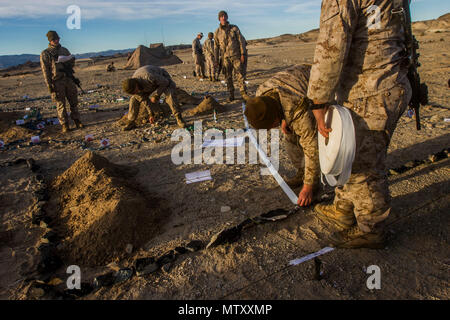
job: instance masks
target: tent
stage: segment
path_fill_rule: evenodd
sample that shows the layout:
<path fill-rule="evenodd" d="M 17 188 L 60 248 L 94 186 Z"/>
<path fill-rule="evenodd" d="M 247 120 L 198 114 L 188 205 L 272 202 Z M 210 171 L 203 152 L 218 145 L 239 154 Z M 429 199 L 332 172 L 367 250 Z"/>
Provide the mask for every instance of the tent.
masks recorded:
<path fill-rule="evenodd" d="M 182 60 L 181 60 L 169 50 L 167 50 L 161 42 L 157 44 L 152 44 L 148 47 L 141 45 L 135 50 L 130 58 L 124 68 L 127 69 L 136 69 L 146 65 L 162 66 L 182 63 Z"/>

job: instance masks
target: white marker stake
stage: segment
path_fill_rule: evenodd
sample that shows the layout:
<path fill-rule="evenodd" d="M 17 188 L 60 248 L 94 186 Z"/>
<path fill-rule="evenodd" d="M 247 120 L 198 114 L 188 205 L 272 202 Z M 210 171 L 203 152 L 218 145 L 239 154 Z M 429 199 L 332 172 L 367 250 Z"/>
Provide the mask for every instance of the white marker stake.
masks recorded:
<path fill-rule="evenodd" d="M 329 247 L 325 247 L 320 250 L 316 252 L 297 259 L 291 260 L 289 264 L 292 265 L 297 265 L 312 259 L 316 257 L 324 254 L 334 250 L 336 248 Z"/>
<path fill-rule="evenodd" d="M 85 141 L 88 142 L 92 141 L 94 140 L 94 136 L 91 134 L 89 134 L 85 136 Z"/>
<path fill-rule="evenodd" d="M 246 130 L 247 128 L 247 133 L 250 140 L 253 144 L 257 150 L 262 160 L 269 170 L 277 182 L 285 193 L 289 198 L 293 204 L 297 205 L 298 197 L 287 184 L 274 167 L 265 153 L 258 144 L 256 139 L 253 135 L 249 128 L 248 122 L 245 114 L 243 114 Z M 243 104 L 243 113 L 245 110 L 245 104 Z"/>
<path fill-rule="evenodd" d="M 0 148 L 3 148 L 4 146 L 4 141 L 0 140 Z"/>

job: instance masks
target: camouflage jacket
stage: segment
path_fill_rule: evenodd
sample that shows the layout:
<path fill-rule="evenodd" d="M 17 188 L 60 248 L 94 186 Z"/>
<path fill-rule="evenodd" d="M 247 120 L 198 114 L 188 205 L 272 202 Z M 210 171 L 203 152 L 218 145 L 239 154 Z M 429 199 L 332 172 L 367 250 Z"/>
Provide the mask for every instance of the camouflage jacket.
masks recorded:
<path fill-rule="evenodd" d="M 213 57 L 214 59 L 214 43 L 213 39 L 207 39 L 204 41 L 203 48 L 203 52 L 206 57 Z"/>
<path fill-rule="evenodd" d="M 372 96 L 406 81 L 407 69 L 404 64 L 405 52 L 405 40 L 403 26 L 398 14 L 392 13 L 394 0 L 327 0 L 322 2 L 320 21 L 320 27 L 308 91 L 308 97 L 318 103 L 332 102 L 335 98 L 339 103 L 360 98 Z"/>
<path fill-rule="evenodd" d="M 193 41 L 192 46 L 192 52 L 193 56 L 198 55 L 202 55 L 203 53 L 201 44 L 199 39 L 197 38 L 196 37 Z"/>
<path fill-rule="evenodd" d="M 45 83 L 48 87 L 52 85 L 54 81 L 64 78 L 66 75 L 63 70 L 65 66 L 68 67 L 73 68 L 75 63 L 75 59 L 62 63 L 56 63 L 59 56 L 69 56 L 70 54 L 69 50 L 59 45 L 55 47 L 49 45 L 48 48 L 43 51 L 40 56 L 40 61 L 41 69 L 43 73 Z"/>
<path fill-rule="evenodd" d="M 304 99 L 306 96 L 311 66 L 303 64 L 304 65 L 296 65 L 276 74 L 258 87 L 256 96 L 267 95 L 279 99 L 281 105 L 283 110 L 284 118 L 292 133 L 299 137 L 299 141 L 305 155 L 305 168 L 304 183 L 311 185 L 317 183 L 320 173 L 320 168 L 318 154 L 317 132 L 316 123 L 313 114 L 309 109 L 308 104 L 304 103 Z"/>
<path fill-rule="evenodd" d="M 136 70 L 132 77 L 134 79 L 138 79 L 139 85 L 143 88 L 143 92 L 139 95 L 144 96 L 150 96 L 155 90 L 158 96 L 159 96 L 163 93 L 169 88 L 175 89 L 176 87 L 175 82 L 171 78 L 168 72 L 162 68 L 156 66 L 148 65 L 140 68 Z"/>
<path fill-rule="evenodd" d="M 238 27 L 234 25 L 228 23 L 224 26 L 219 26 L 214 34 L 215 50 L 215 57 L 218 62 L 219 57 L 239 57 L 245 54 L 246 50 L 245 44 L 242 36 Z"/>

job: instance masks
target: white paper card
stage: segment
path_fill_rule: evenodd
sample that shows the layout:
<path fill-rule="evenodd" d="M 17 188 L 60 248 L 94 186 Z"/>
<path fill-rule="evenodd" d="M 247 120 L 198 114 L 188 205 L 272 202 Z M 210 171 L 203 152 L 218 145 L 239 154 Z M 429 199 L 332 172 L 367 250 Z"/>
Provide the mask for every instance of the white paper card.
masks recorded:
<path fill-rule="evenodd" d="M 186 184 L 187 184 L 204 181 L 208 180 L 212 180 L 212 178 L 210 174 L 210 170 L 205 170 L 207 171 L 199 171 L 185 174 L 186 178 Z"/>
<path fill-rule="evenodd" d="M 67 56 L 58 56 L 58 59 L 56 63 L 63 63 L 68 61 L 72 59 L 74 57 L 71 55 Z"/>

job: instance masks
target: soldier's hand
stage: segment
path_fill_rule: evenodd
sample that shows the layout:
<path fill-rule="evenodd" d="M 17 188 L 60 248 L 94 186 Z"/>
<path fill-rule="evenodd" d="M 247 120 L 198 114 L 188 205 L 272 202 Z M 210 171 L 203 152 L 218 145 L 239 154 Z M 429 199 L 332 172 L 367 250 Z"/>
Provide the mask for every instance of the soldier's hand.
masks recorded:
<path fill-rule="evenodd" d="M 285 120 L 283 119 L 281 123 L 281 128 L 283 133 L 287 135 L 291 133 L 291 131 Z"/>
<path fill-rule="evenodd" d="M 300 206 L 308 206 L 312 203 L 313 193 L 313 187 L 312 185 L 304 184 L 302 190 L 300 191 L 297 203 Z"/>
<path fill-rule="evenodd" d="M 327 128 L 326 124 L 325 123 L 325 114 L 327 110 L 327 108 L 321 108 L 323 109 L 318 109 L 312 110 L 315 118 L 316 119 L 319 133 L 324 137 L 327 138 L 329 137 L 329 132 L 333 131 L 332 130 L 331 128 Z"/>
<path fill-rule="evenodd" d="M 150 99 L 151 102 L 155 104 L 155 103 L 159 102 L 159 97 L 157 96 L 152 96 Z"/>
<path fill-rule="evenodd" d="M 243 65 L 245 61 L 245 59 L 244 54 L 243 56 L 242 54 L 240 60 Z"/>
<path fill-rule="evenodd" d="M 155 122 L 155 118 L 152 116 L 149 117 L 149 122 L 150 124 L 154 124 Z"/>

